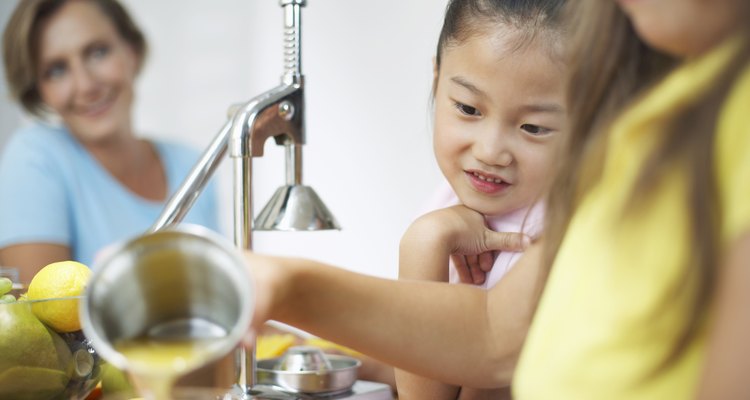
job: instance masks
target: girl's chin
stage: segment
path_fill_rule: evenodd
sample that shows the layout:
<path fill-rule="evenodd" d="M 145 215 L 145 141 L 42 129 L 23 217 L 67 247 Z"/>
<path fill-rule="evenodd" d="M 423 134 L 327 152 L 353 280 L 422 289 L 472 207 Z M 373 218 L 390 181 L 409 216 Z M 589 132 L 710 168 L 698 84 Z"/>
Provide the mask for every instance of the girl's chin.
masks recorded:
<path fill-rule="evenodd" d="M 468 201 L 470 202 L 463 202 L 463 204 L 472 209 L 486 216 L 496 216 L 505 214 L 511 210 L 506 207 L 500 207 L 499 208 L 497 204 L 489 205 L 485 203 L 475 202 Z"/>

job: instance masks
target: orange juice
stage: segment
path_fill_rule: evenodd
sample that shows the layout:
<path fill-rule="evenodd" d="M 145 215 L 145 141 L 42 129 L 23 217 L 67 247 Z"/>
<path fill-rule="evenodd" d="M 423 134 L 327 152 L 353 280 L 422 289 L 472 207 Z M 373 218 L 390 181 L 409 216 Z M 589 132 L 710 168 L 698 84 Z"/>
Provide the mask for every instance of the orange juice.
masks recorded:
<path fill-rule="evenodd" d="M 222 338 L 192 339 L 159 339 L 147 337 L 143 337 L 138 339 L 121 341 L 115 344 L 115 350 L 122 354 L 127 360 L 128 370 L 138 391 L 148 400 L 169 400 L 171 391 L 175 381 L 182 375 L 200 367 L 207 363 L 215 353 L 213 349 Z"/>

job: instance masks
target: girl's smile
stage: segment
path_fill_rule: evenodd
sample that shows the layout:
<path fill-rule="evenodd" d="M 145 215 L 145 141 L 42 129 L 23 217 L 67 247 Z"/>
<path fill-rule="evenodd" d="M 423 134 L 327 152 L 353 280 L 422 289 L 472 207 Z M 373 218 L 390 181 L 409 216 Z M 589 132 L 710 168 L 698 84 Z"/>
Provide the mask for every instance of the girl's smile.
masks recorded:
<path fill-rule="evenodd" d="M 511 184 L 501 178 L 495 176 L 474 171 L 466 171 L 466 176 L 469 180 L 470 184 L 479 192 L 490 195 L 499 194 L 511 188 Z"/>

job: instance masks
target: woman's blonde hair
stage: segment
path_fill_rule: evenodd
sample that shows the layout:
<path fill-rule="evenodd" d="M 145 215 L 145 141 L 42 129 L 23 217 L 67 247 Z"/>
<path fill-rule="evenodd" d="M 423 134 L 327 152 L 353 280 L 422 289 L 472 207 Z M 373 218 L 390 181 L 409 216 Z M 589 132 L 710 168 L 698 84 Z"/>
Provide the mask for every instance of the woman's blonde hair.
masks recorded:
<path fill-rule="evenodd" d="M 39 72 L 38 68 L 39 28 L 42 22 L 53 15 L 66 3 L 74 0 L 21 0 L 9 20 L 3 35 L 3 56 L 6 78 L 12 97 L 21 104 L 24 109 L 35 116 L 44 116 L 45 110 L 37 85 Z M 95 4 L 112 23 L 121 37 L 132 46 L 139 59 L 138 70 L 143 65 L 147 51 L 147 45 L 144 35 L 121 4 L 115 0 L 85 0 Z"/>
<path fill-rule="evenodd" d="M 549 196 L 545 236 L 547 265 L 551 267 L 574 211 L 584 195 L 599 180 L 610 123 L 632 102 L 677 65 L 677 61 L 648 47 L 636 34 L 628 19 L 614 1 L 582 0 L 570 3 L 567 13 L 570 36 L 567 61 L 570 75 L 567 89 L 570 130 L 561 160 L 561 166 Z M 718 241 L 721 219 L 715 186 L 713 146 L 717 121 L 721 106 L 738 74 L 747 67 L 750 53 L 750 40 L 745 40 L 744 47 L 707 92 L 679 110 L 668 123 L 664 142 L 647 158 L 625 213 L 632 210 L 645 200 L 662 177 L 659 173 L 669 164 L 678 163 L 688 169 L 689 191 L 686 201 L 691 214 L 686 217 L 692 222 L 690 264 L 685 267 L 685 282 L 696 282 L 696 290 L 692 298 L 694 310 L 671 354 L 664 362 L 665 366 L 676 360 L 683 352 L 700 327 L 707 306 L 712 299 L 717 267 L 721 261 Z M 750 8 L 744 2 L 738 1 L 744 8 L 742 22 L 750 19 Z M 748 27 L 740 24 L 736 30 L 743 30 L 747 39 Z"/>

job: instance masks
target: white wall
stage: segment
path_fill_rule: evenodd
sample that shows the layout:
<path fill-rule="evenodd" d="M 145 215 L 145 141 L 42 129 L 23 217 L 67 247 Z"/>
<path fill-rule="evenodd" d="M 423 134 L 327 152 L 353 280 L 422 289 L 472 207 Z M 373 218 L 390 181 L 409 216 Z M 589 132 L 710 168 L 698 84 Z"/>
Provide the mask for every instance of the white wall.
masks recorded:
<path fill-rule="evenodd" d="M 303 40 L 302 70 L 306 77 L 307 144 L 304 148 L 304 182 L 314 188 L 342 224 L 342 232 L 257 232 L 254 237 L 256 251 L 311 257 L 357 271 L 388 277 L 396 277 L 399 237 L 435 187 L 439 174 L 431 152 L 431 117 L 428 104 L 431 80 L 431 62 L 446 0 L 309 0 L 302 14 Z M 145 31 L 152 50 L 139 82 L 135 126 L 146 135 L 179 138 L 203 148 L 224 123 L 228 105 L 248 99 L 278 84 L 282 73 L 282 11 L 277 0 L 186 0 L 178 1 L 123 0 Z M 284 179 L 283 149 L 268 141 L 265 156 L 254 162 L 256 214 Z M 225 161 L 219 174 L 226 232 L 231 232 L 231 164 Z"/>

